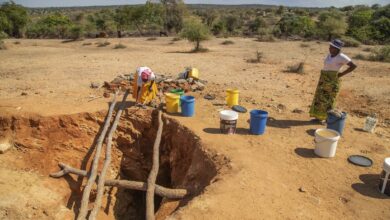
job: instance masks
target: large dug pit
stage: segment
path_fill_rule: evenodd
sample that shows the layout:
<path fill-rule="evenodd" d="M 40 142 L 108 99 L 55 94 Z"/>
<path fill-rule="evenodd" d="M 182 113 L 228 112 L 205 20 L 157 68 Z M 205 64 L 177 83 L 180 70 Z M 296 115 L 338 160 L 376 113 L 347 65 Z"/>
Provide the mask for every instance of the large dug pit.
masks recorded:
<path fill-rule="evenodd" d="M 76 168 L 89 170 L 89 165 L 93 157 L 93 147 L 104 121 L 105 113 L 101 112 L 93 114 L 87 113 L 65 116 L 51 117 L 29 116 L 0 118 L 1 140 L 11 142 L 15 147 L 4 155 L 22 158 L 15 165 L 20 168 L 33 170 L 47 178 L 48 173 L 58 171 L 57 162 L 64 162 Z M 160 148 L 160 165 L 156 183 L 161 186 L 174 189 L 187 189 L 189 193 L 186 197 L 180 200 L 170 200 L 155 195 L 155 210 L 157 219 L 163 219 L 201 193 L 228 161 L 228 159 L 205 149 L 200 140 L 194 133 L 172 118 L 163 117 L 164 125 Z M 121 179 L 146 182 L 152 165 L 152 150 L 158 127 L 157 112 L 150 110 L 142 110 L 130 108 L 123 113 L 113 140 L 113 157 L 107 179 Z M 98 218 L 109 219 L 144 219 L 146 208 L 146 192 L 119 188 L 106 187 L 102 207 Z M 67 207 L 68 211 L 67 217 L 76 215 L 82 195 L 82 190 L 87 180 L 71 175 L 61 179 L 51 179 L 50 183 L 60 183 L 47 186 L 57 192 L 59 187 L 64 188 L 60 193 L 63 198 L 62 205 Z M 58 209 L 52 208 L 51 212 L 46 211 L 45 216 L 59 218 Z M 18 216 L 29 215 L 28 210 L 19 210 Z M 91 196 L 91 207 L 95 198 L 96 189 L 94 189 Z M 100 169 L 104 159 L 104 150 L 100 162 Z M 45 204 L 39 204 L 34 206 L 45 208 Z M 1 209 L 9 209 L 6 204 Z M 32 217 L 40 217 L 38 213 Z"/>

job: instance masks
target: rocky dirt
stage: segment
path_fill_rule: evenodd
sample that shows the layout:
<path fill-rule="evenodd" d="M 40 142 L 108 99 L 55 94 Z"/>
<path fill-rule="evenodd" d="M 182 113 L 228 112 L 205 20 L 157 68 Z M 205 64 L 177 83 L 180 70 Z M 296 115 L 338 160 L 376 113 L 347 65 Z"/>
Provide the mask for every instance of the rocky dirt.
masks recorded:
<path fill-rule="evenodd" d="M 307 113 L 313 97 L 323 60 L 327 53 L 328 43 L 306 42 L 310 47 L 301 47 L 301 42 L 257 42 L 252 39 L 232 38 L 235 44 L 226 46 L 220 44 L 224 39 L 214 39 L 204 44 L 211 52 L 195 54 L 186 52 L 193 46 L 184 41 L 172 43 L 171 38 L 161 38 L 152 42 L 142 38 L 120 40 L 128 48 L 115 51 L 111 46 L 97 48 L 93 39 L 82 42 L 63 43 L 57 40 L 20 40 L 21 44 L 13 44 L 13 40 L 6 40 L 8 50 L 0 51 L 0 109 L 2 120 L 1 143 L 11 142 L 14 147 L 0 156 L 1 187 L 0 194 L 2 198 L 0 216 L 6 219 L 68 219 L 74 216 L 74 205 L 80 195 L 79 189 L 69 185 L 69 179 L 50 179 L 47 174 L 58 170 L 57 162 L 62 160 L 79 167 L 86 164 L 85 158 L 101 123 L 111 100 L 103 97 L 105 90 L 101 88 L 90 89 L 92 81 L 102 85 L 118 76 L 134 72 L 137 66 L 148 65 L 157 73 L 173 77 L 184 70 L 185 66 L 194 66 L 200 70 L 201 78 L 209 82 L 204 91 L 192 93 L 196 98 L 196 115 L 192 118 L 184 118 L 177 115 L 169 115 L 192 133 L 189 140 L 196 135 L 201 140 L 203 152 L 212 160 L 215 167 L 229 167 L 225 172 L 217 172 L 211 168 L 203 167 L 204 172 L 209 174 L 210 184 L 195 197 L 178 208 L 175 202 L 164 201 L 161 218 L 170 215 L 169 219 L 360 219 L 390 219 L 389 198 L 378 192 L 379 176 L 384 158 L 390 154 L 389 106 L 390 102 L 390 64 L 357 60 L 358 69 L 343 79 L 337 107 L 349 113 L 344 134 L 339 143 L 336 158 L 322 159 L 314 156 L 313 131 L 325 125 L 311 123 Z M 248 109 L 263 109 L 269 112 L 270 118 L 265 136 L 247 135 L 249 114 L 240 114 L 237 134 L 230 136 L 219 134 L 219 122 L 218 111 L 227 108 L 224 104 L 225 88 L 240 88 L 240 103 Z M 380 123 L 374 134 L 362 132 L 365 116 L 374 112 L 379 114 Z M 375 164 L 369 168 L 356 167 L 347 162 L 347 157 L 353 154 L 359 154 L 370 157 Z M 285 73 L 286 67 L 305 61 L 305 74 Z M 257 49 L 265 54 L 261 63 L 250 63 L 246 61 L 255 58 Z M 368 46 L 357 48 L 346 48 L 344 52 L 352 57 Z M 106 213 L 102 210 L 100 218 L 115 218 L 113 212 Z M 217 99 L 210 101 L 202 98 L 207 93 L 214 94 Z M 112 164 L 119 169 L 122 157 L 118 156 Z M 119 39 L 107 39 L 114 45 Z M 90 46 L 83 46 L 83 42 L 92 42 Z M 112 175 L 118 175 L 118 170 L 113 169 Z M 152 119 L 143 114 L 145 121 Z M 119 130 L 118 135 L 129 133 Z M 122 155 L 118 144 L 117 154 Z"/>

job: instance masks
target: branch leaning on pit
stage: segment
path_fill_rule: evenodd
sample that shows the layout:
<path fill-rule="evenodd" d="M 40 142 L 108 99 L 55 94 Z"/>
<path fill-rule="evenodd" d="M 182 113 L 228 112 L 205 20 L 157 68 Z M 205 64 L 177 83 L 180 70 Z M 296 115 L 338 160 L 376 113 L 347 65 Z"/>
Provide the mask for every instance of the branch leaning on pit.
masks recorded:
<path fill-rule="evenodd" d="M 147 183 L 143 182 L 124 180 L 105 180 L 104 183 L 105 186 L 110 186 L 114 187 L 130 189 L 135 190 L 146 191 L 147 189 Z M 168 188 L 158 185 L 156 185 L 155 194 L 170 199 L 181 199 L 188 195 L 188 191 L 185 189 L 172 189 Z M 68 174 L 73 174 L 81 176 L 87 177 L 88 173 L 84 170 L 77 169 L 63 163 L 59 163 L 59 166 L 63 169 L 59 172 L 50 174 L 51 177 L 58 178 Z"/>
<path fill-rule="evenodd" d="M 103 129 L 99 137 L 97 142 L 95 155 L 93 160 L 89 178 L 88 179 L 87 184 L 84 189 L 82 198 L 81 202 L 81 206 L 77 220 L 85 220 L 87 216 L 88 210 L 88 206 L 89 198 L 93 183 L 95 182 L 97 174 L 98 162 L 100 157 L 102 145 L 112 118 L 112 113 L 116 104 L 116 98 L 119 91 L 117 90 L 114 95 L 113 100 L 111 104 L 105 121 Z M 126 95 L 128 93 L 125 93 L 125 97 Z"/>
<path fill-rule="evenodd" d="M 99 210 L 101 206 L 102 199 L 104 191 L 104 186 L 106 174 L 110 164 L 111 160 L 111 154 L 112 138 L 117 128 L 118 123 L 122 113 L 125 108 L 126 100 L 128 94 L 127 90 L 122 101 L 120 105 L 111 128 L 108 134 L 106 141 L 106 151 L 104 164 L 101 172 L 99 178 L 97 190 L 97 198 L 96 196 L 94 207 L 89 217 L 89 220 L 95 220 Z"/>
<path fill-rule="evenodd" d="M 155 212 L 154 205 L 154 197 L 156 185 L 155 183 L 156 181 L 159 168 L 159 148 L 161 140 L 162 133 L 163 127 L 162 115 L 161 111 L 158 111 L 158 129 L 156 137 L 153 148 L 153 159 L 152 168 L 149 174 L 149 176 L 147 181 L 147 185 L 146 206 L 146 219 L 149 220 L 153 220 L 155 219 L 154 210 Z"/>

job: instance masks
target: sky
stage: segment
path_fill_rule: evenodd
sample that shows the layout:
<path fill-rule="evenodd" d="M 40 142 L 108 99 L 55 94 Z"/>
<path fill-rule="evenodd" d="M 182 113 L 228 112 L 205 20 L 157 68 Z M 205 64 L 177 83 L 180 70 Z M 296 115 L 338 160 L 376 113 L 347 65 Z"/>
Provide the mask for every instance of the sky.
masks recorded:
<path fill-rule="evenodd" d="M 183 0 L 189 4 L 230 4 L 234 5 L 241 4 L 256 4 L 279 5 L 291 6 L 314 7 L 330 7 L 328 6 L 342 7 L 348 5 L 353 5 L 362 4 L 367 5 L 378 4 L 385 5 L 390 3 L 390 0 L 207 0 Z M 27 7 L 61 7 L 78 6 L 111 5 L 122 5 L 137 4 L 141 4 L 147 2 L 144 0 L 14 0 L 15 3 L 20 4 Z M 6 2 L 8 0 L 0 0 L 0 3 Z"/>

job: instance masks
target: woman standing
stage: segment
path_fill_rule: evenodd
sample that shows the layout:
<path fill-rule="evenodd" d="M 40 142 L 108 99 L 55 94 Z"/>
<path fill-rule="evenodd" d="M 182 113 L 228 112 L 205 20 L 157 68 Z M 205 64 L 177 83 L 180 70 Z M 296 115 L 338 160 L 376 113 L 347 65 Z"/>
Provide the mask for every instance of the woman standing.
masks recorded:
<path fill-rule="evenodd" d="M 336 98 L 338 94 L 340 85 L 339 78 L 355 70 L 357 66 L 354 64 L 350 58 L 341 52 L 341 49 L 344 43 L 340 40 L 336 39 L 330 42 L 329 53 L 324 62 L 324 66 L 321 72 L 321 74 L 313 101 L 310 111 L 310 116 L 315 118 L 319 120 L 325 120 L 327 117 L 327 111 L 334 108 L 336 102 Z M 349 66 L 344 72 L 339 72 L 342 66 L 347 65 Z"/>

